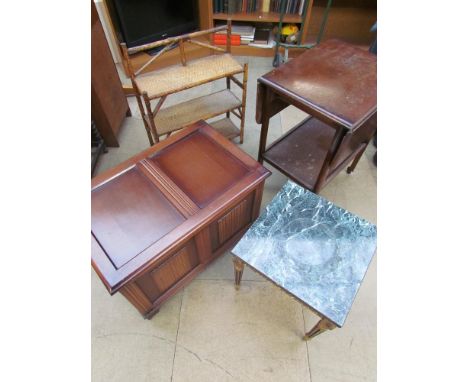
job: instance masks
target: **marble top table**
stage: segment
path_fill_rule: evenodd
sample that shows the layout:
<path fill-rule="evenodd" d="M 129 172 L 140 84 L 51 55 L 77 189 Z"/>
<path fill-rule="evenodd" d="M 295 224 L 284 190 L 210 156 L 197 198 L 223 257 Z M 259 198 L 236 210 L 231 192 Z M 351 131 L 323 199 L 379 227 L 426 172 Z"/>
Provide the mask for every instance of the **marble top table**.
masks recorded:
<path fill-rule="evenodd" d="M 320 316 L 321 320 L 305 335 L 306 339 L 316 336 L 326 330 L 342 327 L 374 254 L 376 249 L 376 226 L 296 184 L 289 180 L 233 249 L 237 289 L 240 284 L 244 264 L 246 264 L 307 306 Z"/>

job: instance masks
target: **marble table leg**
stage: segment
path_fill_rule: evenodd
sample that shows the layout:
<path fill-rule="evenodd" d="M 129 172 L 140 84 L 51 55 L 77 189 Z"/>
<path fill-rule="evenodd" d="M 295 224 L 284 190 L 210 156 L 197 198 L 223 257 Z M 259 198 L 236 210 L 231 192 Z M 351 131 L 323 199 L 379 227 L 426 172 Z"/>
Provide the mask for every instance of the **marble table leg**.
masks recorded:
<path fill-rule="evenodd" d="M 234 264 L 235 276 L 235 287 L 237 291 L 240 287 L 240 283 L 241 281 L 244 268 L 244 262 L 239 259 L 235 257 L 233 259 Z"/>
<path fill-rule="evenodd" d="M 325 318 L 322 318 L 310 331 L 305 334 L 304 339 L 304 340 L 308 340 L 328 330 L 336 329 L 336 325 L 331 322 Z"/>

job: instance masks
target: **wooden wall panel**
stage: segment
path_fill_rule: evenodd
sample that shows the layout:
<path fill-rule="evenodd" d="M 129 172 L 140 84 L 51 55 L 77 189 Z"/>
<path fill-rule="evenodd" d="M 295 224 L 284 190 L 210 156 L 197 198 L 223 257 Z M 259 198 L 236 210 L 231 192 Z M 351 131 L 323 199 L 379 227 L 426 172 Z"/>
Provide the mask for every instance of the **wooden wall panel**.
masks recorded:
<path fill-rule="evenodd" d="M 218 222 L 219 242 L 223 243 L 226 241 L 243 226 L 249 222 L 250 212 L 250 207 L 247 199 L 245 199 L 221 219 Z"/>
<path fill-rule="evenodd" d="M 166 262 L 152 272 L 151 271 L 151 276 L 155 285 L 159 291 L 163 292 L 165 291 L 183 277 L 198 264 L 198 258 L 192 244 L 183 248 Z"/>
<path fill-rule="evenodd" d="M 167 260 L 162 263 L 157 265 L 154 269 L 143 276 L 138 280 L 138 284 L 152 302 L 156 301 L 159 297 L 169 289 L 186 275 L 200 263 L 200 262 L 193 239 Z"/>
<path fill-rule="evenodd" d="M 254 196 L 252 192 L 248 196 L 232 209 L 210 226 L 210 230 L 212 250 L 214 251 L 228 240 L 241 229 L 247 226 L 251 222 L 252 212 L 252 205 Z"/>

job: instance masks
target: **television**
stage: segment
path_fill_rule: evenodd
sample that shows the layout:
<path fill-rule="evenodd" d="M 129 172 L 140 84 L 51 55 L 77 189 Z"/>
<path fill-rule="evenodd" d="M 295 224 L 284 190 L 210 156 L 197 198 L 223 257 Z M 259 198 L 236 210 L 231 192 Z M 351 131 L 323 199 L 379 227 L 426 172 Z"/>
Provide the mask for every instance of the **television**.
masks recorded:
<path fill-rule="evenodd" d="M 187 33 L 199 29 L 198 4 L 198 0 L 108 0 L 109 6 L 114 23 L 118 30 L 121 41 L 125 42 L 128 48 Z"/>

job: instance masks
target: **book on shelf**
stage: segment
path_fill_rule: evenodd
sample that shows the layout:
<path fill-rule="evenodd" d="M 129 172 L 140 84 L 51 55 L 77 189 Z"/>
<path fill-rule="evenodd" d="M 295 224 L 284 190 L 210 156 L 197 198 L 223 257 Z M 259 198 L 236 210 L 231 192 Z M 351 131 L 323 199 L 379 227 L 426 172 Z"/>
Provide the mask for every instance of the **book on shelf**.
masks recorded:
<path fill-rule="evenodd" d="M 216 45 L 225 45 L 227 44 L 227 40 L 225 38 L 224 40 L 220 39 L 216 39 L 212 42 Z M 240 39 L 238 40 L 231 40 L 231 46 L 239 46 L 241 45 L 241 41 Z"/>
<path fill-rule="evenodd" d="M 227 35 L 225 34 L 215 34 L 213 40 L 216 41 L 222 41 L 226 42 L 227 40 Z M 241 36 L 239 35 L 231 35 L 231 42 L 239 42 L 239 44 L 241 40 Z"/>
<path fill-rule="evenodd" d="M 275 45 L 275 41 L 273 37 L 273 32 L 272 30 L 264 29 L 257 29 L 255 34 L 254 41 L 250 43 L 249 42 L 249 46 L 259 48 L 265 48 L 263 49 L 273 48 Z"/>
<path fill-rule="evenodd" d="M 270 6 L 270 0 L 263 0 L 262 5 L 262 12 L 269 12 Z"/>
<path fill-rule="evenodd" d="M 257 44 L 268 44 L 268 43 L 270 36 L 270 29 L 265 29 L 257 28 L 255 31 L 254 38 L 253 42 Z"/>
<path fill-rule="evenodd" d="M 234 35 L 234 34 L 246 37 L 251 37 L 253 40 L 255 32 L 255 27 L 252 25 L 241 25 L 233 24 L 231 27 L 231 34 Z M 223 30 L 223 31 L 218 32 L 218 34 L 227 34 L 227 30 Z M 224 24 L 218 24 L 220 25 L 216 25 L 216 26 L 220 26 Z"/>
<path fill-rule="evenodd" d="M 275 41 L 274 39 L 270 39 L 267 44 L 258 44 L 254 42 L 250 43 L 249 45 L 250 47 L 266 49 L 270 49 L 274 47 L 275 45 Z"/>
<path fill-rule="evenodd" d="M 305 6 L 305 0 L 284 0 L 286 1 L 285 8 L 285 14 L 294 14 L 303 15 Z M 279 13 L 281 10 L 281 6 L 282 0 L 271 0 L 270 3 L 270 9 L 269 7 L 270 12 L 272 12 Z"/>
<path fill-rule="evenodd" d="M 253 43 L 253 38 L 243 37 L 242 36 L 240 41 L 242 45 L 249 45 L 252 41 Z"/>
<path fill-rule="evenodd" d="M 213 0 L 213 13 L 239 13 L 272 12 L 279 13 L 281 9 L 281 4 L 282 0 Z M 294 14 L 303 15 L 306 1 L 304 0 L 283 0 L 286 2 L 285 7 L 285 14 Z"/>

